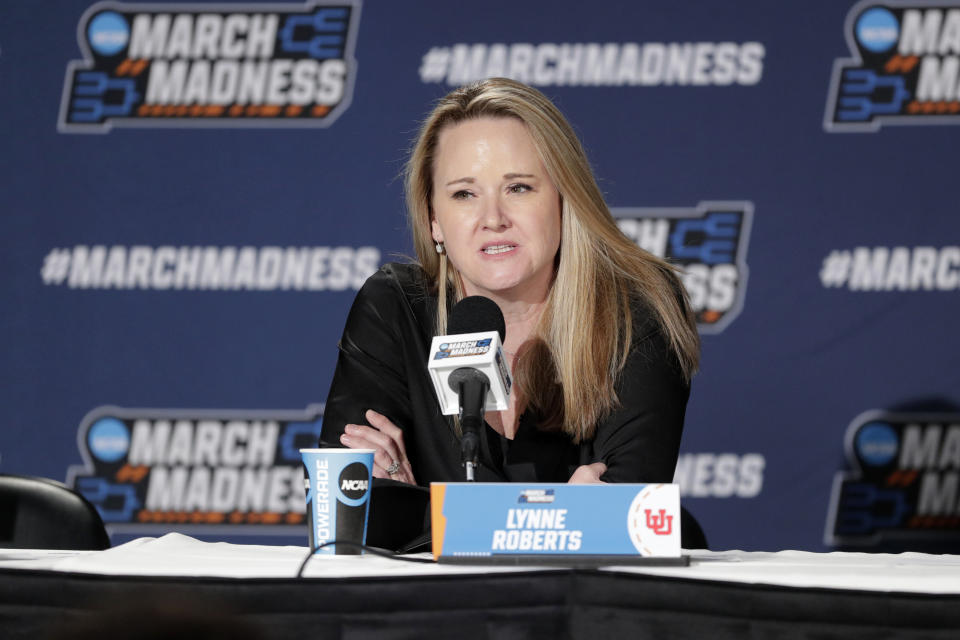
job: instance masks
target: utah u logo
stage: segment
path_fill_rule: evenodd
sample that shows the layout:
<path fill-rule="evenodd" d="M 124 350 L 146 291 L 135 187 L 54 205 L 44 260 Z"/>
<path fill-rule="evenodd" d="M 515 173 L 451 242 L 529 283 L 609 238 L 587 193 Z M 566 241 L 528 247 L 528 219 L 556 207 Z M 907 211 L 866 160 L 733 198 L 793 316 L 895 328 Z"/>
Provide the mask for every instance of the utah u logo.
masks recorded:
<path fill-rule="evenodd" d="M 645 509 L 646 519 L 646 526 L 650 529 L 657 535 L 670 535 L 672 532 L 672 527 L 673 515 L 669 516 L 665 515 L 665 509 L 659 509 L 659 514 L 654 516 L 649 509 Z"/>

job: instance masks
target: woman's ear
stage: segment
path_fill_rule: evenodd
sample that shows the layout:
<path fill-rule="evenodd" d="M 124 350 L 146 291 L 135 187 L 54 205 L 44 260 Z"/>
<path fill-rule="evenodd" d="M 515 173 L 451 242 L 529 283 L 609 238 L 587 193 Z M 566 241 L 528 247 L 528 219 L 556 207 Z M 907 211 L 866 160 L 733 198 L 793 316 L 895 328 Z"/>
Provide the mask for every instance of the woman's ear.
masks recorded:
<path fill-rule="evenodd" d="M 438 223 L 437 223 L 436 219 L 431 219 L 431 234 L 434 241 L 440 243 L 444 242 L 443 238 L 443 234 Z"/>

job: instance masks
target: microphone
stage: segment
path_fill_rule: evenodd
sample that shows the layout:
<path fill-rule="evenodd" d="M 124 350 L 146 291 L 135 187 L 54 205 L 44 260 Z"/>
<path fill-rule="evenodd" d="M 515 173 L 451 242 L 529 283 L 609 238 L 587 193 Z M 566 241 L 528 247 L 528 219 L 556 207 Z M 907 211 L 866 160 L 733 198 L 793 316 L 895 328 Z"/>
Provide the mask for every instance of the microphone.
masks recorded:
<path fill-rule="evenodd" d="M 428 368 L 443 415 L 459 414 L 462 430 L 461 450 L 467 481 L 473 481 L 479 450 L 479 438 L 485 410 L 502 411 L 508 408 L 512 383 L 509 367 L 502 351 L 502 343 L 505 336 L 505 323 L 499 307 L 490 299 L 480 296 L 472 296 L 463 299 L 452 308 L 448 324 L 448 335 L 433 337 Z"/>

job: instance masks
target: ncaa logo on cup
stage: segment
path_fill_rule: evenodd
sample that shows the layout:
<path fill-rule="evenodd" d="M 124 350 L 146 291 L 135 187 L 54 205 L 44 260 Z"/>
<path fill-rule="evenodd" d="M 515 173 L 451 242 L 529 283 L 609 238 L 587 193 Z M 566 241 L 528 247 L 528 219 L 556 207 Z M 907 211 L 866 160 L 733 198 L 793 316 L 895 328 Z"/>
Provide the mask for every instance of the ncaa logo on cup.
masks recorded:
<path fill-rule="evenodd" d="M 366 490 L 368 485 L 367 481 L 363 480 L 354 480 L 344 479 L 341 486 L 341 490 L 346 491 L 357 491 L 361 492 Z"/>
<path fill-rule="evenodd" d="M 359 462 L 355 462 L 346 466 L 341 472 L 338 480 L 341 492 L 350 500 L 357 500 L 363 497 L 367 491 L 369 486 L 369 472 L 366 466 Z"/>

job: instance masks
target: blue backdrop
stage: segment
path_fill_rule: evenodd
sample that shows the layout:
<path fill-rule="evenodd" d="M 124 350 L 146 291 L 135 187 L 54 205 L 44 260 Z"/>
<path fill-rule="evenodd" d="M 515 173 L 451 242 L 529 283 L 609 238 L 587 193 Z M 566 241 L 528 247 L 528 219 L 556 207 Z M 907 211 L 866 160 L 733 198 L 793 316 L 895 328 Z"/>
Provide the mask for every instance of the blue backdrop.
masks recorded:
<path fill-rule="evenodd" d="M 677 476 L 687 505 L 700 519 L 714 548 L 771 549 L 946 547 L 956 550 L 960 520 L 960 423 L 955 319 L 960 311 L 960 227 L 951 195 L 956 179 L 960 7 L 955 3 L 736 2 L 486 2 L 480 7 L 448 2 L 122 3 L 64 0 L 51 6 L 15 0 L 0 8 L 0 259 L 3 272 L 0 471 L 53 477 L 75 485 L 100 506 L 117 537 L 176 529 L 213 537 L 304 535 L 294 450 L 318 432 L 344 318 L 358 286 L 380 263 L 411 254 L 399 175 L 418 122 L 451 86 L 490 75 L 509 75 L 537 86 L 555 100 L 579 132 L 611 208 L 637 242 L 683 265 L 703 333 L 702 370 L 694 382 Z"/>

